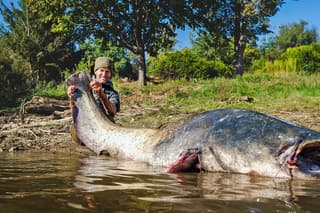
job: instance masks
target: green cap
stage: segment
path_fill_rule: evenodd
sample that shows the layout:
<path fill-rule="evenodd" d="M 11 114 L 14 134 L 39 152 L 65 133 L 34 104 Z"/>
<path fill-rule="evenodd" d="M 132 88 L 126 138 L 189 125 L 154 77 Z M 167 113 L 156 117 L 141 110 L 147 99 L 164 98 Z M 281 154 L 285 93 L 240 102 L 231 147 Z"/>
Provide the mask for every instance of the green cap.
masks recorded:
<path fill-rule="evenodd" d="M 107 68 L 111 69 L 112 67 L 112 60 L 110 58 L 106 57 L 99 57 L 95 60 L 94 71 L 95 71 L 99 68 Z"/>

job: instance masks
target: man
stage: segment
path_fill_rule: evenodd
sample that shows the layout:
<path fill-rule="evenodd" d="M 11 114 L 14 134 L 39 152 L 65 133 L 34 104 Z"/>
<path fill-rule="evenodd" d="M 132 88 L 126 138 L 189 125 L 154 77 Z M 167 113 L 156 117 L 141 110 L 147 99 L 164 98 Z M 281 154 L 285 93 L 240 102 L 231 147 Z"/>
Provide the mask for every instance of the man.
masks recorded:
<path fill-rule="evenodd" d="M 112 71 L 112 62 L 110 58 L 104 57 L 99 57 L 95 60 L 94 69 L 94 75 L 89 85 L 91 89 L 95 100 L 97 104 L 102 111 L 110 121 L 114 122 L 114 117 L 116 113 L 120 111 L 120 100 L 119 93 L 113 89 L 113 85 L 111 81 Z M 73 124 L 71 127 L 71 134 L 73 139 L 77 142 L 80 142 L 76 135 Z M 67 93 L 70 98 L 75 89 L 75 86 L 69 86 Z"/>
<path fill-rule="evenodd" d="M 118 92 L 113 89 L 113 85 L 111 81 L 110 81 L 112 73 L 112 62 L 110 58 L 104 57 L 100 57 L 96 59 L 94 67 L 94 75 L 92 80 L 89 85 L 93 92 L 93 95 L 98 105 L 108 118 L 110 120 L 114 122 L 113 118 L 118 111 L 119 113 L 120 107 L 120 100 Z"/>

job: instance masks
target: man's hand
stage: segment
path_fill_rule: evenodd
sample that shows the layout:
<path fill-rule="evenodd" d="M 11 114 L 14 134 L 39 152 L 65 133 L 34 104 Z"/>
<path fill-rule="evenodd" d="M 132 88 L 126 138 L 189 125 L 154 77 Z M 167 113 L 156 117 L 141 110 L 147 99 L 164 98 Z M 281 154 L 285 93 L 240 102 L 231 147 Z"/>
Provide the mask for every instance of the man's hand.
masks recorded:
<path fill-rule="evenodd" d="M 71 97 L 74 92 L 76 88 L 74 85 L 72 85 L 68 87 L 67 94 L 70 99 Z"/>
<path fill-rule="evenodd" d="M 89 85 L 91 89 L 95 91 L 100 95 L 102 91 L 102 84 L 97 81 L 93 80 L 94 81 L 91 81 Z"/>
<path fill-rule="evenodd" d="M 71 110 L 75 105 L 74 101 L 71 97 L 74 92 L 76 88 L 74 85 L 72 85 L 68 87 L 67 94 L 70 100 L 70 104 Z"/>

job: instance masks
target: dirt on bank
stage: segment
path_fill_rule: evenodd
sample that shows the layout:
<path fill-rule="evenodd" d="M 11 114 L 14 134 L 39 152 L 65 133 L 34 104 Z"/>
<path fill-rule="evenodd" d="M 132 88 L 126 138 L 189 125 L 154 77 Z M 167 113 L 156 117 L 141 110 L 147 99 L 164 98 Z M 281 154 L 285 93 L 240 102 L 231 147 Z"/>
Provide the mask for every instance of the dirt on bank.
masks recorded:
<path fill-rule="evenodd" d="M 69 129 L 72 122 L 71 119 L 71 112 L 68 101 L 60 101 L 52 99 L 34 99 L 35 104 L 29 103 L 29 108 L 22 114 L 18 112 L 14 113 L 0 112 L 0 152 L 14 152 L 30 150 L 35 151 L 40 151 L 61 152 L 65 151 L 72 152 L 90 152 L 88 149 L 72 141 Z M 268 113 L 286 120 L 303 126 L 320 132 L 320 124 L 318 120 L 320 112 L 306 109 L 298 112 L 287 112 L 283 111 L 271 112 Z M 118 123 L 124 126 L 121 122 L 122 121 L 130 120 L 127 118 L 134 119 L 140 118 L 144 111 L 149 110 L 154 111 L 156 108 L 131 107 L 124 105 L 121 111 L 117 116 Z M 176 115 L 179 117 L 185 117 L 185 115 Z"/>
<path fill-rule="evenodd" d="M 2 113 L 0 120 L 1 129 L 0 132 L 0 152 L 8 151 L 9 152 L 14 152 L 28 150 L 37 150 L 58 151 L 62 149 L 68 148 L 72 145 L 70 136 L 69 132 L 69 128 L 71 121 L 71 116 L 62 117 L 54 115 L 39 115 L 33 114 L 27 115 L 23 123 L 18 113 Z M 70 114 L 67 111 L 66 114 Z"/>
<path fill-rule="evenodd" d="M 18 112 L 11 113 L 11 112 L 0 111 L 0 152 L 16 152 L 30 150 L 30 151 L 71 152 L 90 152 L 89 150 L 73 141 L 70 134 L 70 125 L 72 124 L 71 111 L 69 105 L 69 101 L 65 100 L 59 100 L 34 96 L 31 101 L 21 104 L 23 105 Z M 117 124 L 122 125 L 129 120 L 132 122 L 138 118 L 140 119 L 145 110 L 154 110 L 154 108 L 150 108 L 146 109 L 142 107 L 133 106 L 129 107 L 123 104 L 121 112 L 117 114 Z M 156 126 L 150 126 L 154 128 Z M 135 126 L 131 124 L 130 126 Z"/>

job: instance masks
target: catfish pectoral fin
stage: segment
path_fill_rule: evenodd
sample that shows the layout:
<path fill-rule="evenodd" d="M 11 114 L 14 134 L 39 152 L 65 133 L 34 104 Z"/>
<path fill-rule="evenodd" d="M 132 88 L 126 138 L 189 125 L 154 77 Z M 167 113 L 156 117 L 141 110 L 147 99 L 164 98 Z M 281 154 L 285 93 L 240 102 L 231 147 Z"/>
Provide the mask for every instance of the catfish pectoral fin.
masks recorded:
<path fill-rule="evenodd" d="M 178 160 L 172 164 L 167 168 L 166 168 L 164 172 L 169 173 L 189 172 L 200 172 L 202 169 L 199 159 L 199 153 L 195 152 L 184 152 Z"/>

